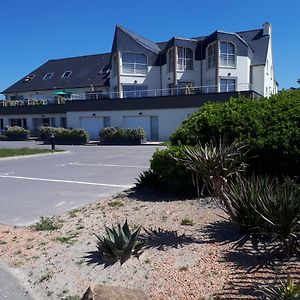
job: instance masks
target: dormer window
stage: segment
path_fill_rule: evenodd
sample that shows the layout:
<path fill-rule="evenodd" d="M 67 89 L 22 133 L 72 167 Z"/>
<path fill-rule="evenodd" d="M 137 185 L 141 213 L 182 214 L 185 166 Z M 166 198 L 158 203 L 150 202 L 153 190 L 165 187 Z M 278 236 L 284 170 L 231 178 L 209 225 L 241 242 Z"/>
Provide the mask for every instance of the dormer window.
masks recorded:
<path fill-rule="evenodd" d="M 193 50 L 189 48 L 178 47 L 178 70 L 180 71 L 189 70 L 193 70 Z"/>
<path fill-rule="evenodd" d="M 221 42 L 220 45 L 220 66 L 223 67 L 228 67 L 233 68 L 231 67 L 236 67 L 236 57 L 235 48 L 234 44 L 226 42 Z"/>
<path fill-rule="evenodd" d="M 55 73 L 47 73 L 43 78 L 43 80 L 47 80 L 51 79 L 54 74 Z"/>
<path fill-rule="evenodd" d="M 122 55 L 122 72 L 128 74 L 139 74 L 143 75 L 147 74 L 147 68 L 148 70 L 147 63 L 147 57 L 144 55 L 139 53 L 135 53 L 123 52 Z"/>
<path fill-rule="evenodd" d="M 35 76 L 35 74 L 31 74 L 29 75 L 24 78 L 24 82 L 28 82 L 32 80 Z"/>
<path fill-rule="evenodd" d="M 73 71 L 67 71 L 63 73 L 61 77 L 63 78 L 67 78 L 70 77 L 70 76 L 72 72 Z"/>

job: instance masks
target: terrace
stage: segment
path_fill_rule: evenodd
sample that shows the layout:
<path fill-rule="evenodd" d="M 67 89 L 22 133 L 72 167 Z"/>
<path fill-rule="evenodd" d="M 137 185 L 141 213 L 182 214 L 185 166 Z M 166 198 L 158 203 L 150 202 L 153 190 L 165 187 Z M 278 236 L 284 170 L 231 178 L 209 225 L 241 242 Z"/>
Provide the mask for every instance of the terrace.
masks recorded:
<path fill-rule="evenodd" d="M 101 92 L 91 91 L 80 94 L 66 93 L 62 93 L 53 99 L 48 99 L 41 97 L 21 100 L 4 100 L 0 102 L 0 106 L 6 107 L 23 106 L 43 105 L 60 104 L 64 104 L 71 101 L 97 100 L 120 99 L 150 98 L 171 97 L 211 94 L 222 93 L 249 92 L 254 92 L 257 94 L 262 94 L 254 88 L 251 84 L 247 83 L 238 83 L 240 84 L 215 85 L 197 86 L 189 85 L 179 88 L 180 87 L 164 89 L 138 89 L 138 85 L 130 91 L 112 92 Z"/>

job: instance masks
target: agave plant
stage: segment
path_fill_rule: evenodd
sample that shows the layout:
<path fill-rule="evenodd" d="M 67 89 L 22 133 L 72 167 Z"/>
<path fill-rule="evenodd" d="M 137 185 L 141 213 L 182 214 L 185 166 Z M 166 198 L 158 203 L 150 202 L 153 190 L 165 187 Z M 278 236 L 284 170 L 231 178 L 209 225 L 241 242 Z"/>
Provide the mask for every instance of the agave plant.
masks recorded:
<path fill-rule="evenodd" d="M 240 224 L 251 233 L 258 233 L 270 237 L 275 246 L 279 245 L 288 256 L 296 253 L 300 251 L 300 191 L 299 186 L 290 181 L 280 182 L 277 178 L 265 176 L 251 176 L 248 178 L 241 178 L 228 184 L 226 193 L 231 202 L 235 217 L 234 221 Z"/>
<path fill-rule="evenodd" d="M 175 159 L 186 166 L 187 169 L 192 173 L 194 185 L 196 186 L 198 194 L 202 194 L 203 190 L 200 192 L 200 183 L 204 182 L 203 188 L 207 186 L 213 191 L 213 194 L 219 198 L 224 206 L 226 211 L 233 220 L 235 218 L 234 211 L 228 198 L 225 192 L 227 185 L 228 179 L 236 176 L 245 171 L 247 165 L 244 162 L 248 153 L 247 146 L 236 140 L 229 144 L 226 140 L 226 138 L 220 138 L 217 143 L 214 139 L 203 145 L 199 142 L 196 146 L 183 146 L 183 148 L 185 159 Z"/>
<path fill-rule="evenodd" d="M 259 291 L 265 296 L 265 299 L 270 300 L 299 300 L 300 298 L 300 281 L 297 285 L 291 277 L 287 277 L 289 278 L 284 282 L 280 282 L 279 286 L 275 287 L 267 287 Z"/>
<path fill-rule="evenodd" d="M 152 169 L 149 169 L 139 174 L 139 178 L 136 178 L 137 182 L 136 181 L 135 185 L 137 189 L 147 188 L 152 189 L 156 189 L 160 188 L 162 184 L 162 180 L 161 176 L 155 173 L 154 173 Z"/>
<path fill-rule="evenodd" d="M 126 220 L 122 227 L 119 223 L 116 228 L 114 227 L 110 228 L 105 226 L 106 236 L 102 237 L 96 236 L 98 240 L 97 245 L 98 251 L 103 255 L 112 258 L 119 259 L 122 261 L 126 260 L 132 255 L 138 258 L 141 254 L 144 246 L 144 242 L 139 239 L 139 235 L 141 228 L 140 226 L 136 231 L 132 232 L 131 231 Z"/>

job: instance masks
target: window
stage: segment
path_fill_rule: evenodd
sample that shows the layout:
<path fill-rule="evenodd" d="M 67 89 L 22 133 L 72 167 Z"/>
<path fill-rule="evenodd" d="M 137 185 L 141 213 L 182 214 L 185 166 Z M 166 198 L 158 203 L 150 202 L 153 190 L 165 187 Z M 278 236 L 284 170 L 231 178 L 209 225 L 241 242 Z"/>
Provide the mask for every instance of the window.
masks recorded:
<path fill-rule="evenodd" d="M 220 92 L 233 92 L 237 89 L 235 88 L 236 86 L 236 80 L 234 79 L 225 78 L 221 78 L 220 81 Z"/>
<path fill-rule="evenodd" d="M 67 71 L 63 73 L 61 77 L 63 78 L 67 78 L 71 75 L 72 71 Z"/>
<path fill-rule="evenodd" d="M 27 76 L 26 76 L 23 81 L 26 82 L 28 82 L 32 80 L 35 76 L 35 74 L 31 74 Z"/>
<path fill-rule="evenodd" d="M 145 55 L 137 53 L 122 53 L 122 69 L 123 73 L 132 74 L 141 74 L 143 75 L 147 73 L 147 59 Z"/>
<path fill-rule="evenodd" d="M 235 47 L 232 43 L 222 42 L 220 44 L 220 66 L 225 67 L 235 67 L 236 65 Z"/>
<path fill-rule="evenodd" d="M 173 48 L 169 50 L 168 53 L 168 72 L 173 72 L 174 70 L 174 48 Z"/>
<path fill-rule="evenodd" d="M 25 118 L 17 118 L 15 119 L 9 119 L 9 124 L 11 127 L 16 126 L 20 127 L 27 128 L 27 119 Z"/>
<path fill-rule="evenodd" d="M 215 67 L 216 63 L 216 59 L 217 47 L 216 43 L 211 44 L 208 48 L 207 53 L 208 65 L 208 69 L 213 68 Z"/>
<path fill-rule="evenodd" d="M 0 119 L 0 130 L 1 132 L 4 128 L 4 120 L 2 119 Z"/>
<path fill-rule="evenodd" d="M 123 85 L 123 97 L 126 98 L 132 98 L 143 97 L 147 96 L 147 86 L 139 85 Z"/>
<path fill-rule="evenodd" d="M 189 48 L 178 47 L 178 70 L 182 71 L 187 70 L 193 70 L 193 50 Z"/>
<path fill-rule="evenodd" d="M 54 74 L 55 73 L 47 73 L 43 78 L 43 80 L 47 80 L 51 79 Z"/>
<path fill-rule="evenodd" d="M 67 118 L 65 117 L 61 117 L 60 120 L 60 127 L 65 128 L 67 128 Z"/>

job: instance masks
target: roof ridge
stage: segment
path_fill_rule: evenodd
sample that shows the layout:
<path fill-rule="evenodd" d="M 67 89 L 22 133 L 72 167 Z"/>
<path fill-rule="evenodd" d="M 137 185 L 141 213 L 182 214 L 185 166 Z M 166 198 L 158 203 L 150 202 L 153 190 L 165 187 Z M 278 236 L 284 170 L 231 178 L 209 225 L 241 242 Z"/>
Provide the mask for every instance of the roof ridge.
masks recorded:
<path fill-rule="evenodd" d="M 69 57 L 57 58 L 51 59 L 47 61 L 52 61 L 63 60 L 70 59 L 81 58 L 85 57 L 100 56 L 108 55 L 109 53 L 109 55 L 112 53 L 108 52 L 104 52 L 106 53 L 92 54 L 85 55 L 75 56 Z"/>
<path fill-rule="evenodd" d="M 259 31 L 263 29 L 260 28 L 259 29 L 255 29 L 242 31 L 238 31 L 235 33 L 243 33 L 255 31 Z"/>

